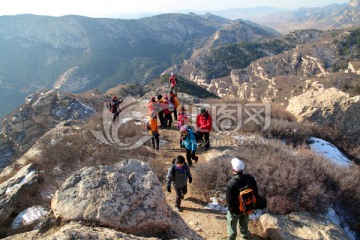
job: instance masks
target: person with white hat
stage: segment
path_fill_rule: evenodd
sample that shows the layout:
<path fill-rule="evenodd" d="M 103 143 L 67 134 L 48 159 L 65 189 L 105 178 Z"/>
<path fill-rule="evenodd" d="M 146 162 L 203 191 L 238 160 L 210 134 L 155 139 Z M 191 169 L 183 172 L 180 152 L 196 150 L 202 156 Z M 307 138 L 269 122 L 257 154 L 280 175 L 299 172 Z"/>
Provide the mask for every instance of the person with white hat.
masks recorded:
<path fill-rule="evenodd" d="M 228 204 L 227 219 L 227 224 L 228 240 L 235 240 L 237 235 L 237 224 L 239 221 L 240 233 L 243 239 L 247 239 L 248 235 L 248 214 L 240 212 L 239 205 L 240 205 L 239 200 L 240 189 L 241 189 L 247 186 L 251 187 L 256 197 L 258 196 L 258 190 L 256 181 L 254 177 L 249 174 L 244 174 L 245 165 L 241 159 L 237 158 L 233 158 L 231 161 L 232 168 L 234 175 L 227 183 L 226 200 Z"/>

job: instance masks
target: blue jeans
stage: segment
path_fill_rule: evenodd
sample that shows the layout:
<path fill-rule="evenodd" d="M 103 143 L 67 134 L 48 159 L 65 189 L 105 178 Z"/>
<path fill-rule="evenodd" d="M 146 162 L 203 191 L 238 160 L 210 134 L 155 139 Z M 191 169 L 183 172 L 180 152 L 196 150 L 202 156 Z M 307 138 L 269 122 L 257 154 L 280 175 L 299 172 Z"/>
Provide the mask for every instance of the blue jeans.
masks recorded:
<path fill-rule="evenodd" d="M 247 239 L 246 238 L 248 231 L 248 215 L 244 214 L 239 214 L 241 215 L 235 214 L 231 214 L 230 211 L 227 211 L 227 226 L 228 240 L 236 240 L 237 232 L 237 223 L 239 222 L 240 235 L 241 235 L 243 239 Z"/>

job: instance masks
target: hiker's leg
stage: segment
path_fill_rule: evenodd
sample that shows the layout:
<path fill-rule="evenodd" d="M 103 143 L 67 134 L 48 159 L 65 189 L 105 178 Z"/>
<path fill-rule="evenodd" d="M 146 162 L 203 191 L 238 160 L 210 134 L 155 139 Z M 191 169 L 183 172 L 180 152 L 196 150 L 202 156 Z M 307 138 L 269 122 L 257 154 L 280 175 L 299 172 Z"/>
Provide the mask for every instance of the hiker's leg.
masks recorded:
<path fill-rule="evenodd" d="M 239 217 L 237 216 L 239 215 L 231 214 L 230 211 L 227 211 L 227 226 L 228 240 L 236 240 L 237 233 L 237 229 L 236 229 Z"/>
<path fill-rule="evenodd" d="M 156 149 L 159 149 L 159 135 L 157 134 L 156 138 L 155 136 L 156 145 Z"/>
<path fill-rule="evenodd" d="M 180 188 L 175 188 L 176 196 L 175 203 L 175 207 L 180 207 L 181 203 L 181 199 L 182 189 Z"/>
<path fill-rule="evenodd" d="M 246 214 L 241 214 L 239 218 L 239 221 L 240 233 L 243 238 L 246 239 L 248 232 L 248 215 Z"/>
<path fill-rule="evenodd" d="M 210 143 L 209 132 L 205 132 L 204 134 L 205 142 L 205 149 L 209 149 L 210 145 Z"/>
<path fill-rule="evenodd" d="M 151 138 L 152 143 L 152 147 L 155 148 L 155 138 L 153 134 Z"/>
<path fill-rule="evenodd" d="M 191 159 L 195 160 L 196 163 L 198 160 L 198 156 L 196 156 L 196 150 L 192 151 L 191 152 Z"/>
<path fill-rule="evenodd" d="M 164 127 L 165 125 L 165 121 L 163 111 L 159 111 L 161 112 L 158 112 L 158 114 L 161 126 Z"/>
<path fill-rule="evenodd" d="M 184 185 L 186 186 L 182 188 L 182 195 L 186 195 L 187 193 L 187 185 Z"/>
<path fill-rule="evenodd" d="M 191 150 L 186 149 L 186 158 L 189 165 L 190 166 L 192 166 L 191 154 Z"/>
<path fill-rule="evenodd" d="M 177 122 L 177 112 L 176 107 L 173 112 L 175 122 L 176 120 Z"/>
<path fill-rule="evenodd" d="M 201 145 L 202 145 L 203 137 L 203 133 L 201 132 L 197 132 L 197 134 L 195 135 L 197 143 Z"/>

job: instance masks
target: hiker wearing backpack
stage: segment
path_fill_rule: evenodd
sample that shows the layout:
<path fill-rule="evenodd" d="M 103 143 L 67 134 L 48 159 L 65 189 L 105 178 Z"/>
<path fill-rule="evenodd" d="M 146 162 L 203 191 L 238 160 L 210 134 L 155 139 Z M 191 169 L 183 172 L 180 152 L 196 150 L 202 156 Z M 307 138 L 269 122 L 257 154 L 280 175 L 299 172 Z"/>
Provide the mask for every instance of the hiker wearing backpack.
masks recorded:
<path fill-rule="evenodd" d="M 165 123 L 165 127 L 167 128 L 171 128 L 172 124 L 172 111 L 174 110 L 174 106 L 169 100 L 169 98 L 165 93 L 164 98 L 164 108 L 163 112 L 164 112 Z"/>
<path fill-rule="evenodd" d="M 169 193 L 171 193 L 171 184 L 173 184 L 176 194 L 175 204 L 175 208 L 178 212 L 182 211 L 181 206 L 181 200 L 184 199 L 184 195 L 186 195 L 187 191 L 187 179 L 189 179 L 189 183 L 192 183 L 192 176 L 190 171 L 190 167 L 185 162 L 185 158 L 180 155 L 175 158 L 173 162 L 173 163 L 168 169 L 168 171 L 166 179 L 166 188 Z"/>
<path fill-rule="evenodd" d="M 174 92 L 172 91 L 169 92 L 170 97 L 169 98 L 170 102 L 174 105 L 174 111 L 173 109 L 174 116 L 174 120 L 177 121 L 177 109 L 179 105 L 179 101 L 176 95 L 177 94 L 172 93 Z"/>
<path fill-rule="evenodd" d="M 199 143 L 199 145 L 202 145 L 204 141 L 205 145 L 205 150 L 208 150 L 210 147 L 210 135 L 209 135 L 212 128 L 212 118 L 210 114 L 206 109 L 207 108 L 202 107 L 200 111 L 200 115 L 199 113 L 196 120 L 197 132 L 197 140 Z"/>
<path fill-rule="evenodd" d="M 237 158 L 233 158 L 231 162 L 234 175 L 227 183 L 226 196 L 226 200 L 228 204 L 227 219 L 227 224 L 228 240 L 235 240 L 237 235 L 237 224 L 239 221 L 240 234 L 243 239 L 248 239 L 248 215 L 255 210 L 256 200 L 258 196 L 258 191 L 257 184 L 253 176 L 243 173 L 245 167 L 244 162 Z M 242 197 L 246 195 L 246 197 Z"/>
<path fill-rule="evenodd" d="M 189 123 L 189 119 L 186 112 L 185 108 L 182 106 L 181 106 L 178 114 L 176 115 L 178 116 L 177 119 L 178 121 L 177 126 L 180 131 L 181 126 L 188 125 Z"/>
<path fill-rule="evenodd" d="M 160 105 L 161 106 L 158 112 L 158 114 L 160 122 L 160 128 L 166 128 L 164 114 L 165 105 L 166 105 L 162 95 L 160 93 L 157 97 L 157 101 Z"/>
<path fill-rule="evenodd" d="M 178 82 L 177 78 L 174 74 L 172 71 L 169 79 L 170 85 L 170 91 L 173 91 L 176 96 L 177 94 L 177 86 Z"/>
<path fill-rule="evenodd" d="M 152 146 L 152 147 L 157 150 L 159 150 L 159 132 L 157 124 L 157 115 L 155 111 L 154 111 L 148 116 L 147 125 L 147 131 L 148 129 L 151 136 Z"/>
<path fill-rule="evenodd" d="M 114 123 L 117 117 L 118 117 L 120 112 L 121 112 L 120 107 L 119 108 L 120 102 L 121 104 L 123 100 L 121 98 L 119 99 L 118 100 L 117 96 L 113 96 L 112 99 L 109 104 L 109 109 L 113 116 L 112 119 Z"/>
<path fill-rule="evenodd" d="M 197 143 L 196 140 L 194 133 L 191 129 L 189 129 L 187 125 L 185 125 L 180 128 L 180 132 L 182 137 L 181 145 L 185 147 L 186 151 L 186 158 L 189 166 L 192 166 L 192 158 L 197 164 L 198 158 L 198 156 L 196 156 Z"/>

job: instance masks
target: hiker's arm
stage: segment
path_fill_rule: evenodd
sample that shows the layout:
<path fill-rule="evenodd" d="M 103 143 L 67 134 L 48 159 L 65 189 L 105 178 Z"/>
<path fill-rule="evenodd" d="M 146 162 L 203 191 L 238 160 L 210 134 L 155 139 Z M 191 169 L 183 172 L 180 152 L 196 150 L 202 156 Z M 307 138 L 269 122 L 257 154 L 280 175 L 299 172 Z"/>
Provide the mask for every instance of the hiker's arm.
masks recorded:
<path fill-rule="evenodd" d="M 173 172 L 172 170 L 173 166 L 172 166 L 170 167 L 169 167 L 166 179 L 166 185 L 167 187 L 171 186 L 172 180 L 173 182 L 174 175 L 173 177 Z"/>
<path fill-rule="evenodd" d="M 227 186 L 226 193 L 226 198 L 228 205 L 228 209 L 232 214 L 240 212 L 239 211 L 238 204 L 237 205 L 238 199 L 238 193 L 237 195 L 235 191 L 234 193 L 234 188 L 235 186 L 233 182 L 231 181 L 229 181 Z"/>

